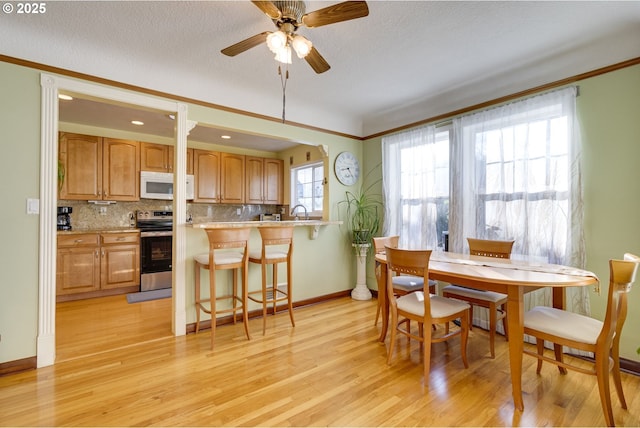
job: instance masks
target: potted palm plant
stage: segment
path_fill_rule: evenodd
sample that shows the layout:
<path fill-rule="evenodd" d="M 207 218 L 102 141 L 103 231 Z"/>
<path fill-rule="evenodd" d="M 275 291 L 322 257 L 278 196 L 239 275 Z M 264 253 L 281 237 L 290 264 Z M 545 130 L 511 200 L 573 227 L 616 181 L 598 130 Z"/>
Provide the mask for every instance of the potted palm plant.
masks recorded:
<path fill-rule="evenodd" d="M 366 257 L 371 247 L 372 239 L 380 229 L 383 205 L 381 195 L 376 192 L 376 186 L 380 181 L 379 179 L 367 185 L 367 178 L 371 172 L 364 177 L 362 186 L 356 191 L 346 190 L 344 200 L 340 202 L 344 207 L 345 223 L 349 229 L 351 242 L 357 258 L 357 276 L 356 285 L 351 294 L 352 298 L 356 300 L 370 300 L 372 296 L 366 284 Z"/>
<path fill-rule="evenodd" d="M 372 237 L 376 235 L 380 228 L 381 224 L 381 214 L 383 210 L 382 195 L 377 193 L 375 187 L 379 184 L 380 180 L 376 180 L 367 185 L 367 179 L 371 173 L 371 170 L 363 179 L 363 183 L 359 189 L 355 191 L 346 190 L 345 195 L 345 199 L 339 203 L 344 206 L 345 223 L 349 229 L 353 245 L 370 245 L 372 241 Z"/>

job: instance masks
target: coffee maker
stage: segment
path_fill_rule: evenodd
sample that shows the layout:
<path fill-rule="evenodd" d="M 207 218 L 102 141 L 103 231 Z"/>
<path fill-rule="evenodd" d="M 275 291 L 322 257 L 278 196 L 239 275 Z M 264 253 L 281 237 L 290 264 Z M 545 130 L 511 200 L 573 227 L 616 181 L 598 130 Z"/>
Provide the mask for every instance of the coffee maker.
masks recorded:
<path fill-rule="evenodd" d="M 71 230 L 71 218 L 70 214 L 72 213 L 72 207 L 65 206 L 57 207 L 57 230 Z"/>

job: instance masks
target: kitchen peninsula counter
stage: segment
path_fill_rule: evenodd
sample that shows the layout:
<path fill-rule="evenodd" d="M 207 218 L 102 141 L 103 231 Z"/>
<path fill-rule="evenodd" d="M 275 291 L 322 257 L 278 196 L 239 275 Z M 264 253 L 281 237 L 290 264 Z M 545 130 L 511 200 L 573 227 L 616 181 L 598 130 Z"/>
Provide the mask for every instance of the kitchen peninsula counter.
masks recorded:
<path fill-rule="evenodd" d="M 235 228 L 250 227 L 254 228 L 267 227 L 288 227 L 292 226 L 297 227 L 308 227 L 310 231 L 310 239 L 316 239 L 318 235 L 321 226 L 336 225 L 341 225 L 342 221 L 308 220 L 284 220 L 282 221 L 218 221 L 194 223 L 191 225 L 195 229 L 226 228 Z"/>
<path fill-rule="evenodd" d="M 108 233 L 138 233 L 140 229 L 129 227 L 108 227 L 106 228 L 75 228 L 71 230 L 58 230 L 56 234 L 61 235 L 87 234 L 95 233 L 103 234 Z"/>

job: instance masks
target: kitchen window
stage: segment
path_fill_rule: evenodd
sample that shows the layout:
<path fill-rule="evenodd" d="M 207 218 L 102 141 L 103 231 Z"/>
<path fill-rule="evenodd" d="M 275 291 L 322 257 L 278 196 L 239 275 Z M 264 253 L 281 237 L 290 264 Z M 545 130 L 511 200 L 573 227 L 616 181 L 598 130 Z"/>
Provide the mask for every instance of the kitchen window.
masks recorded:
<path fill-rule="evenodd" d="M 317 162 L 313 163 L 291 168 L 291 209 L 299 204 L 304 206 L 310 216 L 314 216 L 321 217 L 323 210 L 323 200 L 324 166 L 323 162 Z"/>

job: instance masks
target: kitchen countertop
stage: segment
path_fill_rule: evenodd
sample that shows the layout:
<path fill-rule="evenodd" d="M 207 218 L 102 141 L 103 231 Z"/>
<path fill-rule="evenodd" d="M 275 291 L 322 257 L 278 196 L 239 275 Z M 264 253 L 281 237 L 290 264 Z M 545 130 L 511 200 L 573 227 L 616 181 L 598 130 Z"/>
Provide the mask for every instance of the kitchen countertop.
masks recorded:
<path fill-rule="evenodd" d="M 61 230 L 57 231 L 58 234 L 63 235 L 83 234 L 96 233 L 135 233 L 140 232 L 138 228 L 124 227 L 115 227 L 113 228 L 107 228 L 75 229 L 64 231 L 66 230 Z"/>
<path fill-rule="evenodd" d="M 310 239 L 316 239 L 320 230 L 320 226 L 337 225 L 342 225 L 342 221 L 307 220 L 285 220 L 283 221 L 218 221 L 195 223 L 190 226 L 196 229 L 227 228 L 232 228 L 253 227 L 257 228 L 264 227 L 287 227 L 291 226 L 298 227 L 305 226 L 310 228 Z"/>

